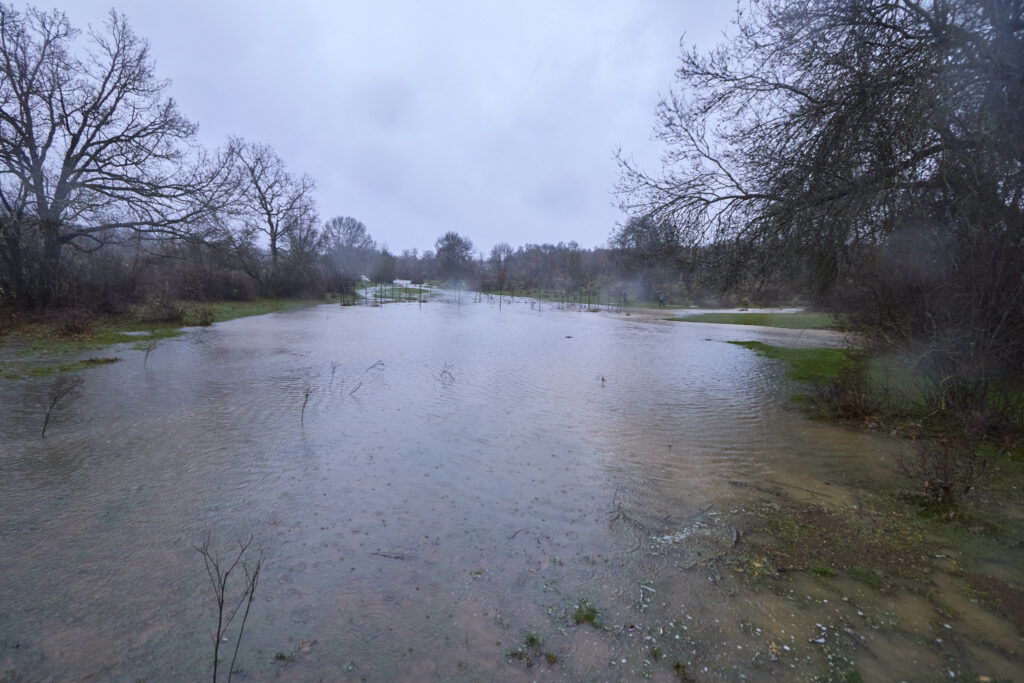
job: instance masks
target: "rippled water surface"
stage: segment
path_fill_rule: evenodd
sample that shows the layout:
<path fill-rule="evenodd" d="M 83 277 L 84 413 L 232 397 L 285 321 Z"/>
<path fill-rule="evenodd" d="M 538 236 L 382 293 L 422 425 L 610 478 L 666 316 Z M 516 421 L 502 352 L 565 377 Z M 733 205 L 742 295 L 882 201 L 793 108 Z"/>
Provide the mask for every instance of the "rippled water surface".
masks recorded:
<path fill-rule="evenodd" d="M 39 438 L 47 380 L 8 381 L 0 398 L 0 638 L 0 671 L 17 680 L 197 680 L 208 677 L 214 610 L 202 559 L 195 548 L 208 535 L 225 556 L 251 534 L 266 556 L 239 658 L 240 680 L 630 680 L 646 674 L 657 680 L 678 680 L 680 661 L 693 678 L 765 678 L 783 671 L 808 678 L 827 672 L 813 622 L 790 597 L 750 592 L 702 569 L 701 558 L 738 541 L 731 527 L 715 528 L 713 518 L 768 488 L 830 505 L 856 505 L 856 494 L 844 487 L 887 456 L 887 440 L 809 421 L 790 407 L 780 368 L 725 339 L 772 339 L 768 330 L 641 321 L 623 315 L 569 311 L 522 302 L 503 306 L 464 298 L 461 305 L 443 302 L 348 308 L 324 306 L 199 328 L 160 344 L 145 362 L 142 351 L 118 350 L 121 362 L 84 372 L 81 396 L 58 407 L 45 440 Z M 943 656 L 922 641 L 891 645 L 864 627 L 862 672 L 945 672 Z M 603 629 L 573 622 L 577 604 L 596 606 Z M 914 614 L 909 597 L 891 613 Z M 787 648 L 769 660 L 769 642 Z M 531 632 L 542 643 L 524 647 Z"/>

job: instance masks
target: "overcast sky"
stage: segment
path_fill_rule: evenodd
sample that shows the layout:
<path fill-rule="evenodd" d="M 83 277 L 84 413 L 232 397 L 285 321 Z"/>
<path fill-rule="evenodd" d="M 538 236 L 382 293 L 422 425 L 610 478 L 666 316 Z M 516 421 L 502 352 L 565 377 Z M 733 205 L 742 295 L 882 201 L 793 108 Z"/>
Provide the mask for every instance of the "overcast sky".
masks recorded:
<path fill-rule="evenodd" d="M 710 47 L 719 40 L 736 8 L 733 0 L 437 0 L 238 1 L 202 0 L 55 0 L 76 28 L 101 25 L 111 6 L 125 14 L 136 33 L 149 40 L 159 76 L 173 80 L 171 93 L 187 116 L 199 123 L 201 140 L 210 147 L 221 146 L 230 134 L 271 145 L 296 174 L 307 173 L 315 179 L 321 218 L 347 214 L 361 219 L 378 242 L 397 252 L 407 248 L 432 249 L 436 238 L 450 229 L 466 236 L 485 254 L 500 240 L 514 245 L 575 240 L 586 248 L 602 245 L 621 216 L 612 193 L 618 171 L 612 154 L 617 147 L 648 166 L 656 164 L 660 148 L 651 140 L 655 103 L 670 89 L 681 43 Z"/>

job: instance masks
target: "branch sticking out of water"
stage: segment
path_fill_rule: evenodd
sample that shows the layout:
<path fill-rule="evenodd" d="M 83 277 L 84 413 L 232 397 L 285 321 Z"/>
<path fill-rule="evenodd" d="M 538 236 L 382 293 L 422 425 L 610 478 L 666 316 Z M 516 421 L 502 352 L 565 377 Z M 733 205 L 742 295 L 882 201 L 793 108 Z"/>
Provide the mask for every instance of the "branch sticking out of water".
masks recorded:
<path fill-rule="evenodd" d="M 333 386 L 333 382 L 335 375 L 337 369 L 339 365 L 339 361 L 331 361 L 331 372 L 329 386 L 329 392 Z"/>
<path fill-rule="evenodd" d="M 366 369 L 366 372 L 376 369 L 383 370 L 385 366 L 383 360 L 378 360 Z"/>
<path fill-rule="evenodd" d="M 218 612 L 216 629 L 212 636 L 214 640 L 212 683 L 218 683 L 219 645 L 228 639 L 227 632 L 232 622 L 244 603 L 245 607 L 242 616 L 226 681 L 230 683 L 234 670 L 239 648 L 250 609 L 253 602 L 264 555 L 264 551 L 260 549 L 256 554 L 254 563 L 250 551 L 254 538 L 251 534 L 245 543 L 239 542 L 237 555 L 230 562 L 222 561 L 218 552 L 211 549 L 212 533 L 208 533 L 204 543 L 196 548 L 203 558 L 205 567 L 213 589 Z M 242 590 L 235 596 L 229 591 L 229 580 L 232 573 L 239 568 L 244 572 L 245 578 Z"/>
<path fill-rule="evenodd" d="M 453 384 L 455 381 L 455 377 L 451 371 L 454 365 L 445 363 L 437 379 L 443 384 L 447 386 Z"/>
<path fill-rule="evenodd" d="M 158 341 L 156 340 L 152 340 L 145 346 L 144 365 L 145 369 L 148 363 L 148 358 L 151 352 L 157 347 Z"/>
<path fill-rule="evenodd" d="M 59 403 L 66 398 L 72 398 L 78 395 L 80 386 L 83 380 L 79 377 L 72 377 L 65 375 L 60 375 L 53 384 L 49 393 L 45 410 L 44 421 L 41 432 L 41 438 L 45 438 L 46 431 L 54 410 Z"/>
<path fill-rule="evenodd" d="M 304 427 L 304 413 L 308 403 L 310 396 L 318 390 L 307 384 L 304 389 L 304 400 L 302 406 L 300 417 L 300 424 Z"/>

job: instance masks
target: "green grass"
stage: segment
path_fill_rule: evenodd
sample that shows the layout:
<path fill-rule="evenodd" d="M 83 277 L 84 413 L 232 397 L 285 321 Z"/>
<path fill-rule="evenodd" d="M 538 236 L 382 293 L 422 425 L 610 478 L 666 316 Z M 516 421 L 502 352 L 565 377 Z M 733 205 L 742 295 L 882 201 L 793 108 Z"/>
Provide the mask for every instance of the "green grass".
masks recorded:
<path fill-rule="evenodd" d="M 195 309 L 199 310 L 203 308 L 209 309 L 213 314 L 213 322 L 224 322 L 238 318 L 262 315 L 271 313 L 295 310 L 323 303 L 324 301 L 304 299 L 281 299 L 259 299 L 251 301 L 240 301 L 201 303 L 192 305 Z M 193 322 L 187 313 L 185 320 L 186 324 Z"/>
<path fill-rule="evenodd" d="M 61 337 L 55 336 L 47 330 L 34 330 L 27 333 L 31 341 L 22 355 L 35 354 L 56 355 L 76 352 L 89 349 L 97 349 L 121 343 L 132 343 L 138 346 L 155 339 L 163 339 L 184 334 L 181 325 L 172 323 L 140 323 L 136 321 L 115 319 L 107 319 L 93 326 L 89 333 L 72 337 Z"/>
<path fill-rule="evenodd" d="M 575 624 L 586 623 L 596 628 L 603 628 L 603 623 L 601 619 L 598 607 L 587 599 L 583 599 L 578 604 L 574 605 L 573 620 Z"/>
<path fill-rule="evenodd" d="M 382 298 L 387 301 L 398 299 L 402 299 L 412 301 L 417 301 L 421 298 L 425 300 L 439 297 L 440 293 L 431 288 L 425 287 L 411 286 L 407 287 L 388 284 L 382 284 L 378 286 L 374 285 L 368 285 L 362 288 L 361 295 L 365 298 L 371 300 L 378 298 Z M 367 291 L 371 288 L 375 286 L 379 288 L 375 292 Z"/>
<path fill-rule="evenodd" d="M 106 358 L 91 358 L 76 362 L 57 365 L 49 365 L 36 367 L 28 371 L 28 375 L 34 377 L 48 376 L 59 373 L 75 371 L 117 362 L 121 359 L 117 357 L 108 357 Z"/>
<path fill-rule="evenodd" d="M 843 372 L 854 368 L 859 360 L 858 352 L 846 349 L 826 348 L 791 348 L 767 345 L 756 341 L 730 341 L 729 343 L 747 348 L 763 356 L 784 361 L 789 365 L 788 376 L 792 379 L 799 381 L 821 382 L 836 378 Z"/>
<path fill-rule="evenodd" d="M 0 361 L 0 377 L 7 379 L 47 376 L 56 373 L 80 370 L 117 359 L 91 359 L 74 362 L 47 362 L 47 358 L 103 348 L 119 344 L 130 344 L 135 350 L 142 350 L 157 341 L 182 335 L 185 327 L 277 312 L 294 310 L 322 303 L 317 300 L 295 299 L 260 299 L 252 301 L 226 302 L 183 302 L 184 318 L 182 322 L 159 323 L 143 322 L 133 315 L 97 316 L 87 332 L 70 337 L 57 335 L 46 319 L 24 324 L 5 337 L 17 341 L 23 348 L 18 354 L 17 360 Z M 0 337 L 0 344 L 6 339 Z"/>
<path fill-rule="evenodd" d="M 733 313 L 704 313 L 678 317 L 666 318 L 671 321 L 762 326 L 790 329 L 834 329 L 838 326 L 836 319 L 831 314 L 806 312 L 786 313 L 752 313 L 737 312 Z"/>
<path fill-rule="evenodd" d="M 876 572 L 866 568 L 860 567 L 853 567 L 848 570 L 849 575 L 860 582 L 869 587 L 876 590 L 881 589 L 884 585 L 884 579 Z"/>

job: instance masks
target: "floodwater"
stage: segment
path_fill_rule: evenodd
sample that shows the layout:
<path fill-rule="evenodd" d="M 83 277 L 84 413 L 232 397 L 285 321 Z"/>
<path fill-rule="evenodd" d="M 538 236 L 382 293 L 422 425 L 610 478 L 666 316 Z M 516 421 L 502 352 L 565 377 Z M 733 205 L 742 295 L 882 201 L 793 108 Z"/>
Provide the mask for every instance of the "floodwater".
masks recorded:
<path fill-rule="evenodd" d="M 790 572 L 777 590 L 757 590 L 719 559 L 747 542 L 736 515 L 787 498 L 840 511 L 870 504 L 867 476 L 892 477 L 892 440 L 808 420 L 787 401 L 792 390 L 779 366 L 725 340 L 750 339 L 778 343 L 783 331 L 651 321 L 609 312 L 568 311 L 549 304 L 472 299 L 463 294 L 460 302 L 355 307 L 321 306 L 190 330 L 150 352 L 116 349 L 121 362 L 81 372 L 81 394 L 56 407 L 45 440 L 38 437 L 51 378 L 4 382 L 0 399 L 0 668 L 5 680 L 159 681 L 209 679 L 216 614 L 211 586 L 197 548 L 207 537 L 224 558 L 251 536 L 265 556 L 237 661 L 237 680 L 637 680 L 839 679 L 853 670 L 866 679 L 1013 678 L 1020 673 L 1021 634 L 1010 622 L 961 596 L 955 573 L 937 572 L 931 583 L 944 601 L 902 590 L 875 591 L 849 579 Z M 224 675 L 234 644 L 234 627 L 221 653 Z"/>

